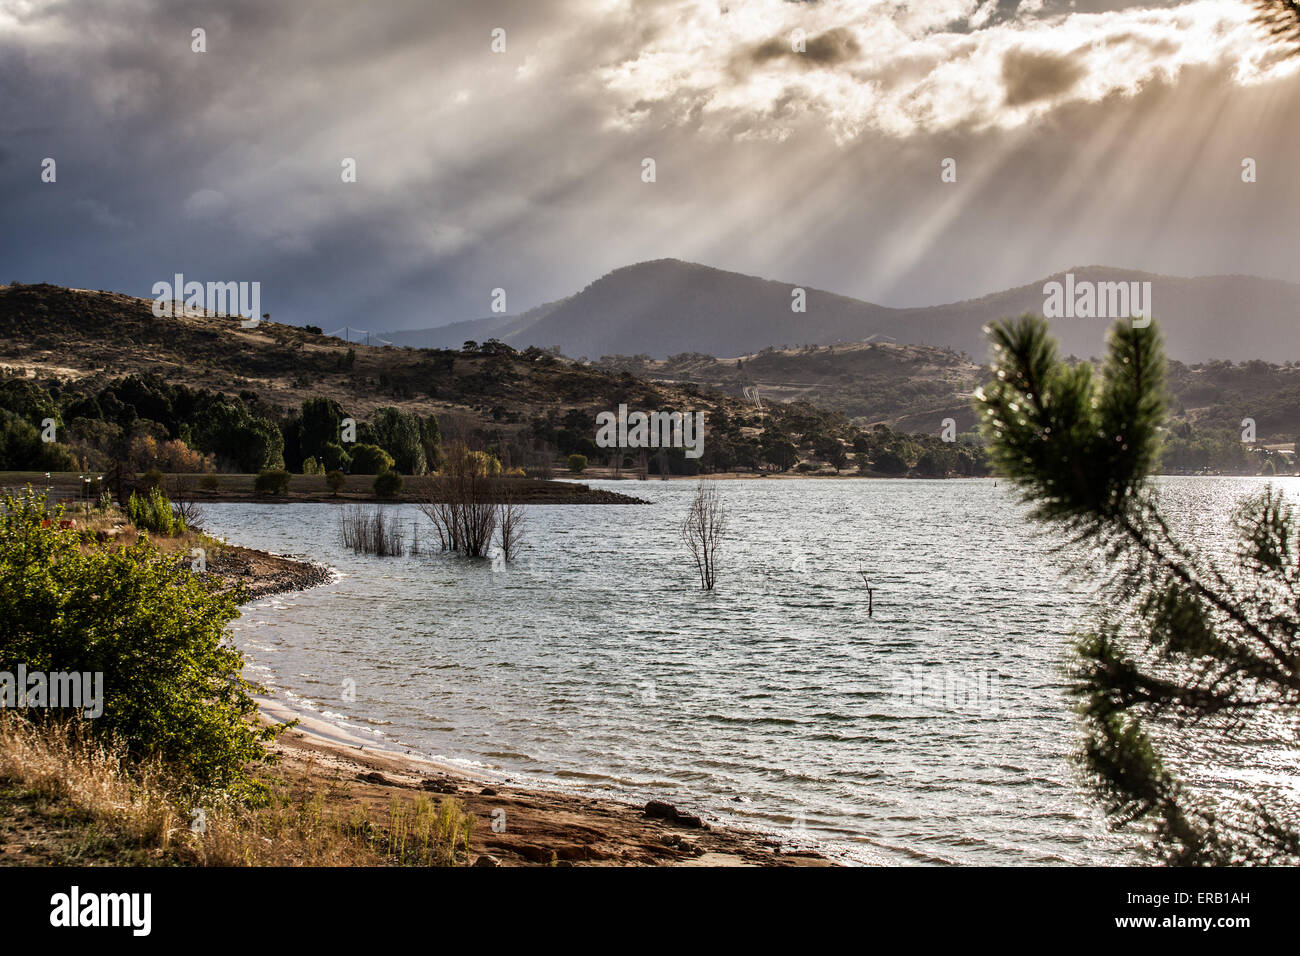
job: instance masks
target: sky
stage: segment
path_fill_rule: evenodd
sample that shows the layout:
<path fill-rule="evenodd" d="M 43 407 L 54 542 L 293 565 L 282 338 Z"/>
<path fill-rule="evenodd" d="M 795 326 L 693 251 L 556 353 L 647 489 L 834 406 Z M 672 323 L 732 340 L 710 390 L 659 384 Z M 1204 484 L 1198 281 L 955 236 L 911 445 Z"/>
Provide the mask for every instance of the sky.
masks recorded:
<path fill-rule="evenodd" d="M 182 272 L 188 280 L 260 282 L 262 308 L 278 321 L 382 330 L 424 327 L 489 315 L 498 288 L 510 313 L 573 293 L 618 266 L 668 256 L 904 307 L 972 298 L 1090 263 L 1185 276 L 1239 273 L 1294 280 L 1295 224 L 1300 217 L 1300 59 L 1266 38 L 1246 0 L 1132 4 L 1043 0 L 514 0 L 275 0 L 117 0 L 0 0 L 0 281 L 47 282 L 151 297 L 153 284 Z M 1244 160 L 1254 160 L 1256 182 L 1242 182 Z M 55 159 L 55 182 L 42 181 L 45 159 Z M 355 160 L 356 182 L 343 181 L 347 159 Z M 645 159 L 654 160 L 654 182 L 644 182 Z"/>

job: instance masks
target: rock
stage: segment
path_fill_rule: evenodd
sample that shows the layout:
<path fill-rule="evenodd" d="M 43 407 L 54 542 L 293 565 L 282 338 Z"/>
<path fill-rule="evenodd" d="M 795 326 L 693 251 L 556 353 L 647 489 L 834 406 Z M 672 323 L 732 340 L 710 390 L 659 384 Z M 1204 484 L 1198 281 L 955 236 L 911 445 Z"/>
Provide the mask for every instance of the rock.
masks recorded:
<path fill-rule="evenodd" d="M 677 818 L 678 812 L 674 806 L 663 801 L 651 800 L 645 806 L 643 812 L 646 817 L 673 820 Z"/>
<path fill-rule="evenodd" d="M 498 795 L 498 791 L 496 789 L 489 787 L 485 787 L 480 790 L 480 795 L 485 796 L 494 796 Z"/>
<path fill-rule="evenodd" d="M 478 857 L 473 865 L 476 867 L 497 867 L 501 865 L 500 860 L 488 854 L 483 854 Z"/>
<path fill-rule="evenodd" d="M 426 779 L 421 782 L 421 789 L 427 792 L 434 792 L 446 794 L 453 794 L 457 793 L 459 789 L 456 784 L 449 780 Z"/>
<path fill-rule="evenodd" d="M 368 773 L 359 773 L 356 779 L 366 782 L 384 785 L 390 785 L 390 781 L 380 773 L 376 771 Z"/>
<path fill-rule="evenodd" d="M 698 815 L 683 814 L 672 805 L 664 801 L 652 800 L 645 805 L 643 812 L 645 817 L 653 819 L 663 819 L 673 824 L 686 828 L 708 830 L 709 826 Z"/>

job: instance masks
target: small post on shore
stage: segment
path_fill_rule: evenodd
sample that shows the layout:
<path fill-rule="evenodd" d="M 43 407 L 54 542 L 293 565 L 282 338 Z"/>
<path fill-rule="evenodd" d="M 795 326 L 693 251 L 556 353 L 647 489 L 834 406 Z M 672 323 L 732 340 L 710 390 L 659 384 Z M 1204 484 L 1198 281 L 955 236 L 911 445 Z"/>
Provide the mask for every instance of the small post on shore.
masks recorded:
<path fill-rule="evenodd" d="M 869 617 L 873 615 L 873 597 L 874 589 L 871 587 L 864 571 L 859 571 L 864 580 L 864 583 L 867 587 L 869 604 L 868 605 L 868 613 Z"/>

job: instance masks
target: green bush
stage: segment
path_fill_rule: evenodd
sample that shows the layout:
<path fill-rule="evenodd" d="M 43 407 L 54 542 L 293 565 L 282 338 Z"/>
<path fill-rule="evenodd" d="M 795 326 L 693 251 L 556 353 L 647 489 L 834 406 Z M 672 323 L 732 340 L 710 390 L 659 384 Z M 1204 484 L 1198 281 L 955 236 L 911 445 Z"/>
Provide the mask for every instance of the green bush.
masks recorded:
<path fill-rule="evenodd" d="M 581 473 L 587 467 L 588 461 L 587 456 L 580 454 L 572 454 L 568 456 L 568 466 L 570 471 L 574 473 Z"/>
<path fill-rule="evenodd" d="M 200 487 L 206 491 L 215 492 L 219 490 L 220 486 L 220 477 L 214 474 L 205 474 L 200 480 Z"/>
<path fill-rule="evenodd" d="M 143 473 L 142 479 L 148 487 L 158 489 L 161 485 L 164 477 L 161 471 L 155 468 L 152 468 Z"/>
<path fill-rule="evenodd" d="M 22 496 L 4 496 L 0 517 L 0 669 L 13 673 L 20 663 L 31 671 L 102 674 L 102 712 L 88 721 L 93 732 L 116 737 L 137 758 L 159 758 L 201 787 L 228 787 L 237 792 L 251 792 L 248 764 L 266 757 L 262 742 L 273 738 L 281 728 L 260 728 L 252 695 L 260 690 L 243 679 L 244 657 L 226 641 L 226 625 L 238 615 L 235 599 L 191 573 L 187 562 L 166 557 L 143 538 L 130 548 L 82 549 L 78 531 L 57 526 L 61 511 L 51 512 L 30 490 Z M 73 710 L 40 710 L 28 706 L 25 715 L 38 721 L 52 715 L 73 717 Z"/>
<path fill-rule="evenodd" d="M 378 446 L 373 444 L 356 444 L 352 450 L 351 455 L 351 471 L 355 474 L 372 474 L 376 475 L 384 473 L 394 465 L 394 458 Z"/>
<path fill-rule="evenodd" d="M 133 491 L 128 500 L 126 508 L 127 516 L 137 529 L 171 537 L 178 536 L 186 532 L 186 524 L 184 519 L 173 507 L 171 501 L 155 486 L 145 496 Z"/>
<path fill-rule="evenodd" d="M 346 483 L 346 476 L 340 470 L 331 470 L 326 474 L 325 479 L 326 484 L 330 491 L 336 496 L 342 490 Z"/>
<path fill-rule="evenodd" d="M 403 486 L 403 481 L 401 476 L 398 472 L 389 470 L 381 473 L 374 480 L 373 489 L 377 498 L 395 498 L 401 493 Z"/>
<path fill-rule="evenodd" d="M 254 480 L 254 492 L 259 495 L 278 495 L 282 496 L 288 493 L 290 485 L 290 474 L 283 470 L 272 470 L 259 473 Z"/>
<path fill-rule="evenodd" d="M 329 442 L 323 446 L 320 462 L 327 472 L 332 470 L 345 471 L 351 467 L 351 456 L 341 445 L 335 442 Z"/>

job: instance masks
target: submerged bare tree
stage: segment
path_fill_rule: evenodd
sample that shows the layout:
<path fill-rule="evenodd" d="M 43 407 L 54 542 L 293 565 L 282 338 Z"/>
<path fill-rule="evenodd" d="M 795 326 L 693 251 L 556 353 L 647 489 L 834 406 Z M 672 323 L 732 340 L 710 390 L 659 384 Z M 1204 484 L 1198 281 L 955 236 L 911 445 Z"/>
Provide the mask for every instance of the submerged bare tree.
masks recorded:
<path fill-rule="evenodd" d="M 420 507 L 433 524 L 443 550 L 461 553 L 469 557 L 480 558 L 487 556 L 497 524 L 497 507 L 500 500 L 499 480 L 491 474 L 491 462 L 484 453 L 472 450 L 464 443 L 458 441 L 448 445 L 444 452 L 443 466 L 439 474 L 430 480 L 428 499 Z"/>
<path fill-rule="evenodd" d="M 695 494 L 681 528 L 681 536 L 691 554 L 699 574 L 702 589 L 713 590 L 716 579 L 716 557 L 726 531 L 727 519 L 726 509 L 716 485 L 701 482 L 697 486 Z"/>
<path fill-rule="evenodd" d="M 388 519 L 383 509 L 377 508 L 369 510 L 359 504 L 348 507 L 340 516 L 340 538 L 344 547 L 351 548 L 355 554 L 371 554 L 381 556 L 402 556 L 404 547 L 404 536 L 398 523 Z"/>
<path fill-rule="evenodd" d="M 515 500 L 515 496 L 503 480 L 500 495 L 500 501 L 497 506 L 497 523 L 498 539 L 503 559 L 508 562 L 513 560 L 522 546 L 526 519 L 523 507 Z"/>

